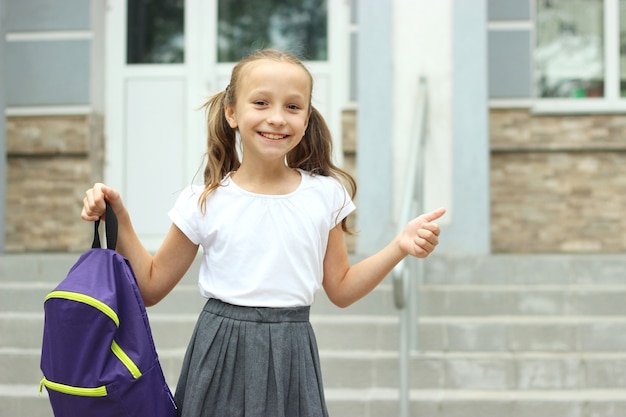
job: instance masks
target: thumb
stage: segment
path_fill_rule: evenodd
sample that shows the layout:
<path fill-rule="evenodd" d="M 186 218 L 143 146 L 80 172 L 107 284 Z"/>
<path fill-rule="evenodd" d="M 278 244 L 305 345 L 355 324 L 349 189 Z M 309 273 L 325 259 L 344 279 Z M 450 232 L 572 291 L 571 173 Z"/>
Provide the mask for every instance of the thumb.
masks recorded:
<path fill-rule="evenodd" d="M 426 222 L 431 222 L 440 218 L 446 213 L 446 209 L 442 207 L 441 207 L 429 213 L 426 213 L 421 216 L 425 221 Z"/>

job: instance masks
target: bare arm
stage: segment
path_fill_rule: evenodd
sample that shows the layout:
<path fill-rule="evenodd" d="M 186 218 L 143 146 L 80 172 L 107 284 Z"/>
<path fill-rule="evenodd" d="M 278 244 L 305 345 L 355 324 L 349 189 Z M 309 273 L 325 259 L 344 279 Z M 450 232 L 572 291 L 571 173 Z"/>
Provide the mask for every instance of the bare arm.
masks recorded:
<path fill-rule="evenodd" d="M 102 184 L 97 184 L 87 191 L 81 216 L 85 221 L 94 221 L 101 217 L 105 210 L 105 199 L 110 205 L 118 218 L 118 231 L 117 252 L 128 259 L 136 276 L 145 304 L 149 306 L 156 304 L 171 291 L 182 278 L 197 254 L 198 246 L 191 242 L 176 226 L 172 225 L 161 246 L 153 257 L 144 247 L 137 236 L 132 225 L 130 217 L 117 191 Z"/>
<path fill-rule="evenodd" d="M 323 286 L 330 300 L 339 307 L 346 307 L 362 298 L 374 289 L 405 256 L 410 255 L 421 258 L 427 257 L 437 247 L 440 230 L 438 225 L 432 222 L 439 218 L 445 213 L 445 209 L 439 209 L 432 212 L 418 217 L 411 221 L 399 235 L 380 251 L 354 265 L 350 266 L 343 235 L 340 225 L 331 230 L 324 262 L 324 273 Z"/>

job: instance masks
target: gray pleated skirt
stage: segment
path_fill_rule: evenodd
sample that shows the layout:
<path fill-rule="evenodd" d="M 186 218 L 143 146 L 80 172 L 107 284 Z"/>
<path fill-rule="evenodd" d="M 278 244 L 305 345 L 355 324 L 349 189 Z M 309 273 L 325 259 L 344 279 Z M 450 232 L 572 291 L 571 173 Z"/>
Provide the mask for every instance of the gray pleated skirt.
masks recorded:
<path fill-rule="evenodd" d="M 309 319 L 309 307 L 277 308 L 260 308 L 235 306 L 210 298 L 201 312 L 185 356 L 175 395 L 180 417 L 327 417 L 317 344 Z"/>

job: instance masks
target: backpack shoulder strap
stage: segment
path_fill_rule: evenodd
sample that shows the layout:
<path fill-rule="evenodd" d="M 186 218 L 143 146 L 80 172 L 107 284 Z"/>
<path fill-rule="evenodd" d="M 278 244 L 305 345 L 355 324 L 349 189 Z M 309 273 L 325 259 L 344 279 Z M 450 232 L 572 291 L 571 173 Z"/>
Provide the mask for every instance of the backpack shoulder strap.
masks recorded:
<path fill-rule="evenodd" d="M 105 229 L 107 248 L 115 250 L 117 242 L 118 225 L 116 216 L 108 203 L 106 204 L 105 223 Z M 101 248 L 101 245 L 99 233 L 100 218 L 94 224 L 94 238 L 92 244 L 92 248 Z"/>

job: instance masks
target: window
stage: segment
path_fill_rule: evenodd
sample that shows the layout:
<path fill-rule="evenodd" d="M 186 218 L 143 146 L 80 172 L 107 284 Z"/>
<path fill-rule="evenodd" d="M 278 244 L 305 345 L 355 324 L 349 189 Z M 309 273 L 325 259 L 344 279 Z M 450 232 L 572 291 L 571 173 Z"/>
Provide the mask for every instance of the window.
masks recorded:
<path fill-rule="evenodd" d="M 321 61 L 328 59 L 327 36 L 327 15 L 326 0 L 258 0 L 245 2 L 238 0 L 219 0 L 218 13 L 218 62 L 235 62 L 257 49 L 269 47 L 289 51 L 306 60 Z"/>
<path fill-rule="evenodd" d="M 533 110 L 540 113 L 569 112 L 579 113 L 608 112 L 622 112 L 626 109 L 626 81 L 626 0 L 535 0 L 533 58 Z"/>
<path fill-rule="evenodd" d="M 184 0 L 128 0 L 127 33 L 127 64 L 151 64 L 184 63 Z"/>
<path fill-rule="evenodd" d="M 535 50 L 536 78 L 536 93 L 538 98 L 570 98 L 603 97 L 605 81 L 604 14 L 603 0 L 538 0 L 536 14 L 536 46 Z"/>

